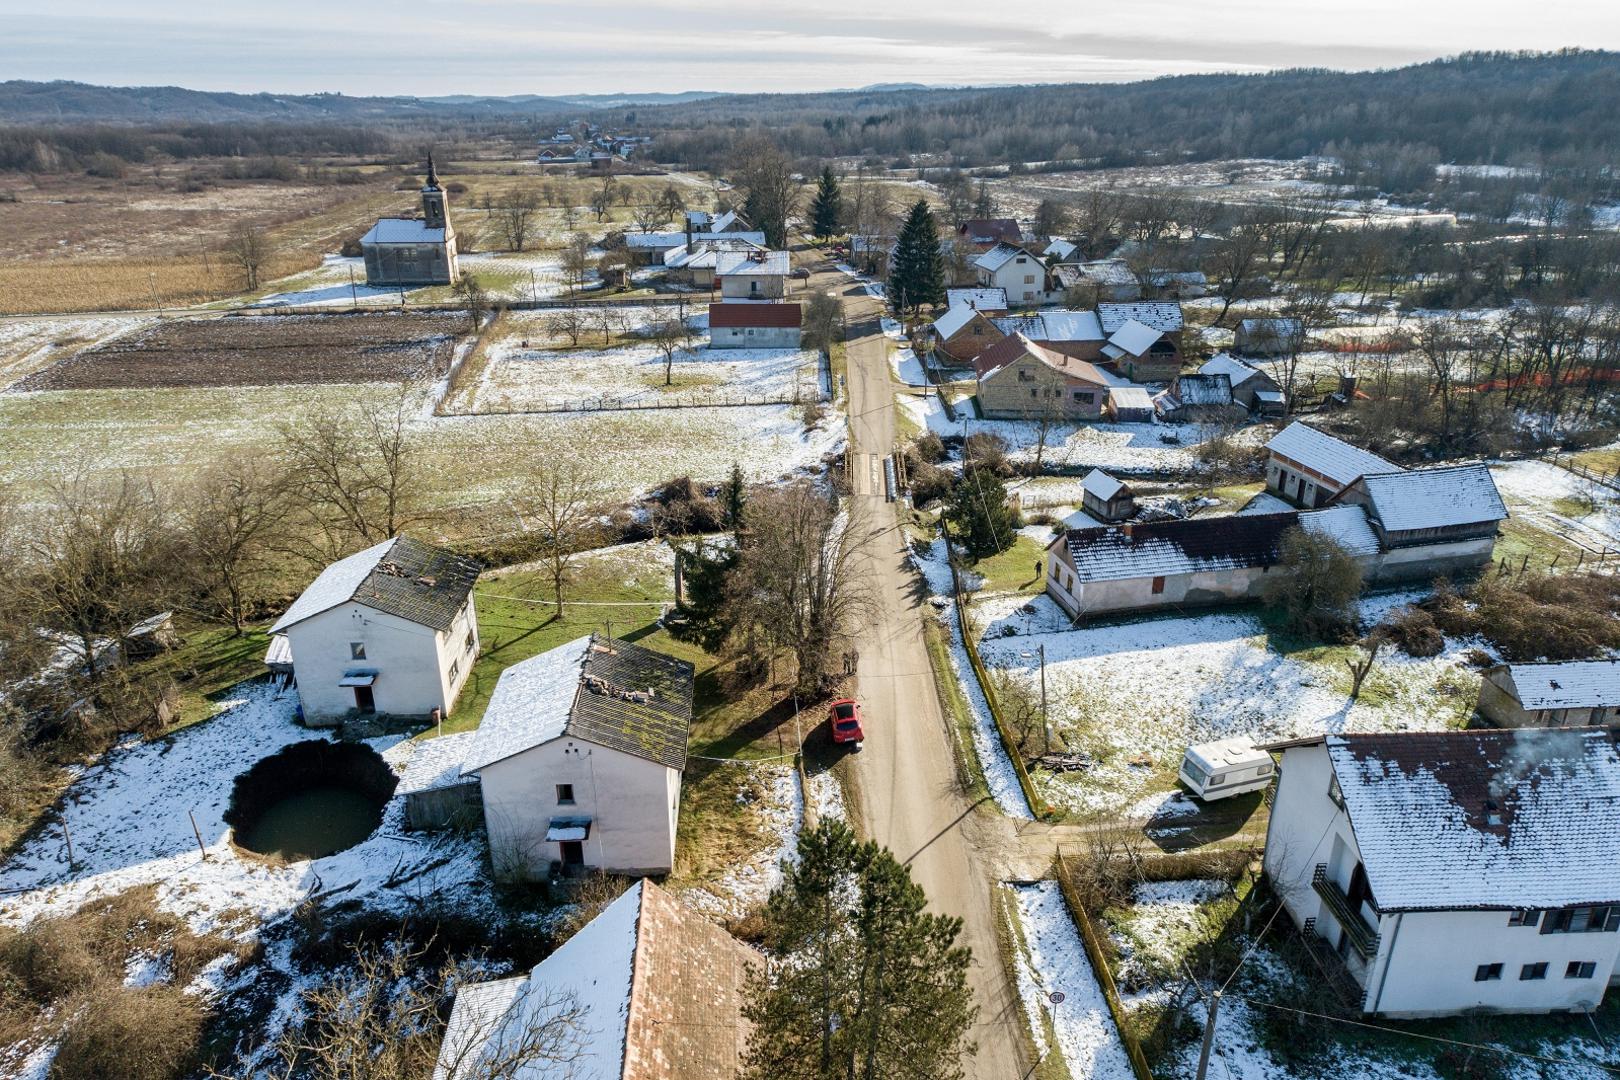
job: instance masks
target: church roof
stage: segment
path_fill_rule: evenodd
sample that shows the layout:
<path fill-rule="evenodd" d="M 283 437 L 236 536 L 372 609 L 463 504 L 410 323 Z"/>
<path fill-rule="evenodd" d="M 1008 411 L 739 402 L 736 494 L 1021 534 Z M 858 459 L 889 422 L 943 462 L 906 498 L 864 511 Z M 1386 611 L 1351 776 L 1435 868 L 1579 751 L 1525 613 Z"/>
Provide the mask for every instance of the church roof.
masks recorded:
<path fill-rule="evenodd" d="M 445 242 L 446 230 L 441 227 L 431 229 L 424 220 L 413 218 L 382 218 L 362 237 L 361 244 L 441 244 Z"/>

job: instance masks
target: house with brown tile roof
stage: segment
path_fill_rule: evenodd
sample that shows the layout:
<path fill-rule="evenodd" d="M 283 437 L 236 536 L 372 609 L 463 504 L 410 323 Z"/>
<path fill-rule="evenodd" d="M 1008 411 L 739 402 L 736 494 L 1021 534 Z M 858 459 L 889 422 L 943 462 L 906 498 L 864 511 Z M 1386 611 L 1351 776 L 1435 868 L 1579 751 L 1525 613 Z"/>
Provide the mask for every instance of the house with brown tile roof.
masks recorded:
<path fill-rule="evenodd" d="M 994 419 L 1099 419 L 1103 414 L 1111 387 L 1129 383 L 1095 365 L 1041 346 L 1018 332 L 988 347 L 974 359 L 980 410 L 984 417 Z"/>
<path fill-rule="evenodd" d="M 442 1044 L 433 1080 L 468 1080 L 489 1075 L 548 1076 L 544 1062 L 512 1069 L 514 1052 L 524 1038 L 570 1007 L 578 1009 L 579 1055 L 567 1075 L 616 1080 L 733 1080 L 739 1071 L 751 1029 L 742 1012 L 748 972 L 761 960 L 754 951 L 647 879 L 635 884 L 526 975 L 463 987 L 458 993 Z"/>

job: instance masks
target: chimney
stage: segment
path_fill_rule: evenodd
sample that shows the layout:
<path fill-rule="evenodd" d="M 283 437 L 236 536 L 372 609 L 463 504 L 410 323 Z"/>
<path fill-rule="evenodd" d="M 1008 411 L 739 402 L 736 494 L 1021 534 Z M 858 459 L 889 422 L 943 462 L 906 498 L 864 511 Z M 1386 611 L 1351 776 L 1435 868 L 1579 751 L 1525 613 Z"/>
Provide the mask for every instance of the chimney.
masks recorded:
<path fill-rule="evenodd" d="M 1128 538 L 1133 538 L 1133 524 L 1129 522 L 1125 522 L 1122 527 L 1124 535 Z"/>

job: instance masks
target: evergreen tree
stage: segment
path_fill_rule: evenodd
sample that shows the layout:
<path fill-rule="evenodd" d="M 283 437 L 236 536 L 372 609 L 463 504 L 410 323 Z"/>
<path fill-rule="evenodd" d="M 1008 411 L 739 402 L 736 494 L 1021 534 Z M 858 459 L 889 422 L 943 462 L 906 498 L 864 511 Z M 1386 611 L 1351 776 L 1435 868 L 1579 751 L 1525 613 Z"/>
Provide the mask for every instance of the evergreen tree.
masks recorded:
<path fill-rule="evenodd" d="M 744 1080 L 874 1080 L 891 1077 L 913 1080 L 959 1080 L 964 1074 L 962 1060 L 975 1049 L 967 1036 L 977 1013 L 967 981 L 971 950 L 956 944 L 962 921 L 926 912 L 926 895 L 889 851 L 858 839 L 844 822 L 829 819 L 799 838 L 797 863 L 784 868 L 785 879 L 769 899 L 764 916 L 769 963 L 751 974 L 746 1014 L 755 1026 L 744 1065 Z"/>
<path fill-rule="evenodd" d="M 953 488 L 945 509 L 945 520 L 953 527 L 956 538 L 974 561 L 992 556 L 1009 548 L 1014 542 L 1018 525 L 1017 514 L 1008 504 L 1007 490 L 1001 480 L 986 468 L 969 468 Z"/>
<path fill-rule="evenodd" d="M 722 486 L 720 493 L 721 508 L 725 525 L 735 534 L 739 532 L 743 524 L 747 493 L 744 478 L 739 464 L 734 461 L 731 473 Z"/>
<path fill-rule="evenodd" d="M 944 266 L 935 219 L 926 201 L 920 199 L 913 207 L 900 231 L 890 268 L 887 286 L 888 297 L 897 314 L 915 313 L 922 305 L 939 305 L 945 299 Z"/>
<path fill-rule="evenodd" d="M 681 547 L 678 552 L 683 572 L 683 599 L 677 610 L 684 620 L 672 626 L 672 634 L 680 640 L 696 642 L 708 652 L 717 652 L 731 634 L 734 622 L 728 616 L 729 583 L 739 558 L 735 544 L 713 545 L 700 542 L 688 547 Z"/>
<path fill-rule="evenodd" d="M 827 239 L 841 232 L 842 204 L 840 186 L 829 165 L 823 167 L 811 208 L 812 234 L 816 239 Z"/>

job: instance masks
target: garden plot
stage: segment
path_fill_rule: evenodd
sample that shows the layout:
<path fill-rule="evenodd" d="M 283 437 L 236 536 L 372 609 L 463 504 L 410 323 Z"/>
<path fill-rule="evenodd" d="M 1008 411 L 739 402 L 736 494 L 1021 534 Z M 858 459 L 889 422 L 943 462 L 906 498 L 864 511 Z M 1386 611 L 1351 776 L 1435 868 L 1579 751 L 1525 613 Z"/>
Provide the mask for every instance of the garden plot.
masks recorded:
<path fill-rule="evenodd" d="M 603 401 L 629 408 L 671 401 L 698 406 L 706 402 L 813 400 L 821 396 L 817 354 L 809 350 L 680 349 L 673 355 L 666 387 L 665 360 L 660 350 L 651 344 L 587 351 L 564 351 L 528 348 L 508 337 L 493 346 L 467 411 L 474 413 L 505 413 L 577 407 Z"/>
<path fill-rule="evenodd" d="M 1096 758 L 1094 767 L 1070 774 L 1036 773 L 1037 784 L 1050 802 L 1077 812 L 1118 812 L 1151 792 L 1168 788 L 1187 744 L 1248 734 L 1263 742 L 1325 732 L 1429 730 L 1462 727 L 1471 714 L 1480 678 L 1464 661 L 1464 654 L 1479 643 L 1450 641 L 1436 658 L 1415 659 L 1390 647 L 1381 652 L 1357 702 L 1349 699 L 1348 647 L 1289 648 L 1270 633 L 1255 613 L 1235 612 L 1144 619 L 1070 629 L 1068 617 L 1047 597 L 989 597 L 977 606 L 980 624 L 986 627 L 980 650 L 987 667 L 1004 670 L 1038 697 L 1037 645 L 1045 645 L 1047 687 L 1054 730 L 1071 749 Z M 1371 619 L 1418 594 L 1374 598 L 1365 614 Z"/>
<path fill-rule="evenodd" d="M 44 370 L 85 348 L 98 344 L 147 324 L 149 319 L 108 317 L 75 319 L 0 319 L 0 391 L 19 380 Z"/>
<path fill-rule="evenodd" d="M 449 315 L 387 313 L 302 316 L 233 317 L 160 321 L 98 343 L 14 384 L 12 391 L 261 386 L 291 384 L 397 382 L 447 369 L 455 344 L 466 330 L 465 318 Z"/>

